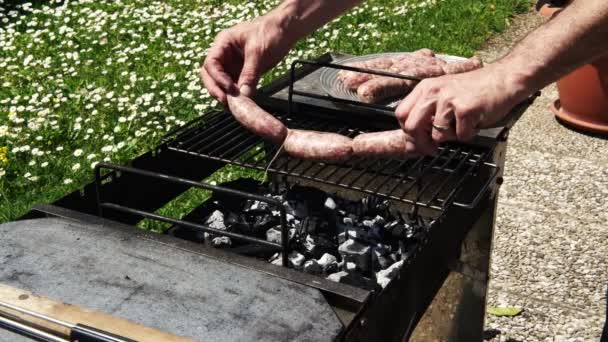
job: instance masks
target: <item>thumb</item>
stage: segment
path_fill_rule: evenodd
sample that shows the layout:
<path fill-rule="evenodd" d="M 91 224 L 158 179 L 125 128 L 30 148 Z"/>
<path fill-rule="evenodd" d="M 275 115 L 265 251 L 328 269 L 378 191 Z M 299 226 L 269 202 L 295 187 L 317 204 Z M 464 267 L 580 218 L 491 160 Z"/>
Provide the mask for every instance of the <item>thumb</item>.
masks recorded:
<path fill-rule="evenodd" d="M 260 73 L 260 59 L 258 54 L 254 52 L 250 52 L 245 54 L 245 59 L 244 63 L 243 68 L 239 77 L 238 84 L 239 89 L 243 92 L 245 96 L 252 96 L 256 88 L 259 79 Z"/>

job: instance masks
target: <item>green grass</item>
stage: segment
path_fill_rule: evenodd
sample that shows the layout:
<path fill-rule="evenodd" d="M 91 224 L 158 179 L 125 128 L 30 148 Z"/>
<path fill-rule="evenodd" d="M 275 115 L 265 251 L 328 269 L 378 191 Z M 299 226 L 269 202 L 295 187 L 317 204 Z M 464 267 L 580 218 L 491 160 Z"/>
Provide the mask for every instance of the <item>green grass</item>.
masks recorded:
<path fill-rule="evenodd" d="M 176 0 L 160 1 L 122 0 L 114 1 L 71 2 L 67 7 L 39 5 L 16 14 L 0 10 L 0 222 L 12 220 L 26 212 L 34 203 L 51 202 L 92 180 L 92 163 L 104 160 L 122 164 L 155 146 L 167 131 L 200 115 L 216 105 L 199 83 L 197 71 L 206 49 L 218 32 L 240 20 L 250 19 L 276 5 L 277 1 L 226 1 Z M 285 61 L 265 76 L 264 83 L 284 72 L 294 58 L 309 58 L 330 51 L 362 54 L 389 51 L 404 51 L 427 47 L 442 53 L 469 56 L 492 35 L 504 29 L 512 15 L 530 9 L 530 0 L 378 1 L 372 0 L 334 21 L 298 44 Z M 160 211 L 164 214 L 179 217 L 205 199 L 206 192 L 190 191 Z M 231 167 L 212 176 L 209 181 L 221 182 L 243 176 L 262 177 L 257 172 Z M 145 221 L 140 226 L 161 231 L 162 226 Z"/>

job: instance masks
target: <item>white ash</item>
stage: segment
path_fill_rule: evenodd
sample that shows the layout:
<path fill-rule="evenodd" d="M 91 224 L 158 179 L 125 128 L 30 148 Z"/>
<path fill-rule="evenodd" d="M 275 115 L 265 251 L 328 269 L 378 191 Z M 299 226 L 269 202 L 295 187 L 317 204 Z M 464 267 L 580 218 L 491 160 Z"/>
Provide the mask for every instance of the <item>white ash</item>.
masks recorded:
<path fill-rule="evenodd" d="M 290 263 L 294 268 L 298 269 L 302 268 L 303 264 L 305 261 L 305 256 L 300 253 L 296 251 L 294 251 L 289 254 L 288 258 Z"/>
<path fill-rule="evenodd" d="M 350 217 L 344 217 L 343 219 L 343 223 L 346 225 L 352 225 L 350 226 L 354 225 L 354 220 Z"/>
<path fill-rule="evenodd" d="M 221 237 L 217 237 L 212 239 L 212 246 L 217 248 L 226 247 L 230 247 L 232 244 L 231 238 L 224 236 Z"/>
<path fill-rule="evenodd" d="M 341 271 L 328 275 L 327 278 L 328 279 L 335 282 L 340 282 L 340 280 L 347 276 L 348 276 L 348 272 L 344 271 Z"/>
<path fill-rule="evenodd" d="M 282 254 L 280 253 L 275 253 L 269 260 L 270 263 L 274 265 L 281 266 L 282 266 Z"/>
<path fill-rule="evenodd" d="M 391 280 L 395 277 L 403 263 L 403 261 L 400 261 L 395 263 L 388 268 L 384 270 L 382 270 L 376 273 L 376 279 L 379 285 L 383 288 L 385 288 Z"/>
<path fill-rule="evenodd" d="M 327 197 L 326 201 L 325 199 L 324 207 L 325 207 L 331 210 L 335 210 L 337 208 L 337 204 L 336 203 L 331 197 Z"/>
<path fill-rule="evenodd" d="M 206 222 L 206 225 L 212 228 L 220 230 L 226 230 L 226 226 L 224 222 L 224 215 L 221 211 L 217 210 L 215 210 L 208 218 Z"/>
<path fill-rule="evenodd" d="M 356 270 L 357 266 L 355 263 L 351 262 L 346 262 L 346 270 L 348 271 L 352 271 Z"/>

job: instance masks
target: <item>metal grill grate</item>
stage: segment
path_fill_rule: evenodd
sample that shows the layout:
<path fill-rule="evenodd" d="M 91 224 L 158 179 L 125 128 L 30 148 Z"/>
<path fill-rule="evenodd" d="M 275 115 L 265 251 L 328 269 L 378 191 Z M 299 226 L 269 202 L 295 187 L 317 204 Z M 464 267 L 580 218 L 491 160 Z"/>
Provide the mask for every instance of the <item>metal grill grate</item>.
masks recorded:
<path fill-rule="evenodd" d="M 228 112 L 211 112 L 166 138 L 165 144 L 169 149 L 203 158 L 260 170 L 267 170 L 272 173 L 301 178 L 416 205 L 441 210 L 452 204 L 468 208 L 474 207 L 487 192 L 499 171 L 495 165 L 486 162 L 492 151 L 484 150 L 470 146 L 451 145 L 440 147 L 438 155 L 406 160 L 354 157 L 340 165 L 315 162 L 292 158 L 283 153 L 268 167 L 268 162 L 276 153 L 278 147 L 268 144 L 242 127 Z M 275 115 L 289 127 L 337 133 L 352 137 L 368 130 L 316 118 L 293 115 Z"/>

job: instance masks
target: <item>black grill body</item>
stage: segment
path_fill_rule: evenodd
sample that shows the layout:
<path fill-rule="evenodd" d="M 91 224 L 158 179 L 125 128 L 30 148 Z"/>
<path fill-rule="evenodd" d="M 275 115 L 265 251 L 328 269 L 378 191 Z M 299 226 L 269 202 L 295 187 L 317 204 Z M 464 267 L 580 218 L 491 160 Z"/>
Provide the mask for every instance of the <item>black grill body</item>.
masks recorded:
<path fill-rule="evenodd" d="M 170 134 L 157 148 L 134 159 L 126 166 L 99 164 L 95 181 L 49 205 L 36 206 L 25 218 L 58 217 L 83 223 L 101 223 L 110 230 L 119 224 L 123 235 L 130 230 L 134 237 L 143 233 L 134 226 L 144 217 L 194 229 L 210 229 L 199 224 L 160 216 L 154 212 L 191 187 L 197 187 L 236 197 L 255 195 L 200 182 L 228 163 L 268 171 L 272 178 L 314 186 L 350 198 L 372 195 L 389 199 L 405 213 L 424 216 L 433 222 L 425 238 L 386 288 L 381 291 L 368 291 L 228 252 L 214 249 L 166 236 L 161 237 L 168 243 L 232 265 L 237 265 L 315 289 L 333 309 L 342 324 L 339 334 L 327 338 L 338 340 L 361 341 L 441 340 L 450 336 L 457 341 L 481 340 L 490 252 L 497 193 L 502 177 L 506 144 L 509 129 L 533 99 L 515 108 L 509 120 L 499 127 L 482 131 L 472 143 L 443 145 L 437 155 L 407 161 L 354 158 L 341 166 L 298 160 L 281 155 L 268 167 L 269 159 L 277 152 L 275 148 L 244 130 L 227 111 L 211 111 Z M 320 68 L 343 56 L 326 54 L 313 63 L 295 63 L 293 71 L 260 90 L 255 101 L 291 127 L 337 132 L 350 136 L 363 132 L 398 128 L 393 113 L 381 108 L 357 107 L 352 104 L 337 103 L 319 89 L 316 75 Z M 269 248 L 286 249 L 286 244 L 269 244 Z"/>

